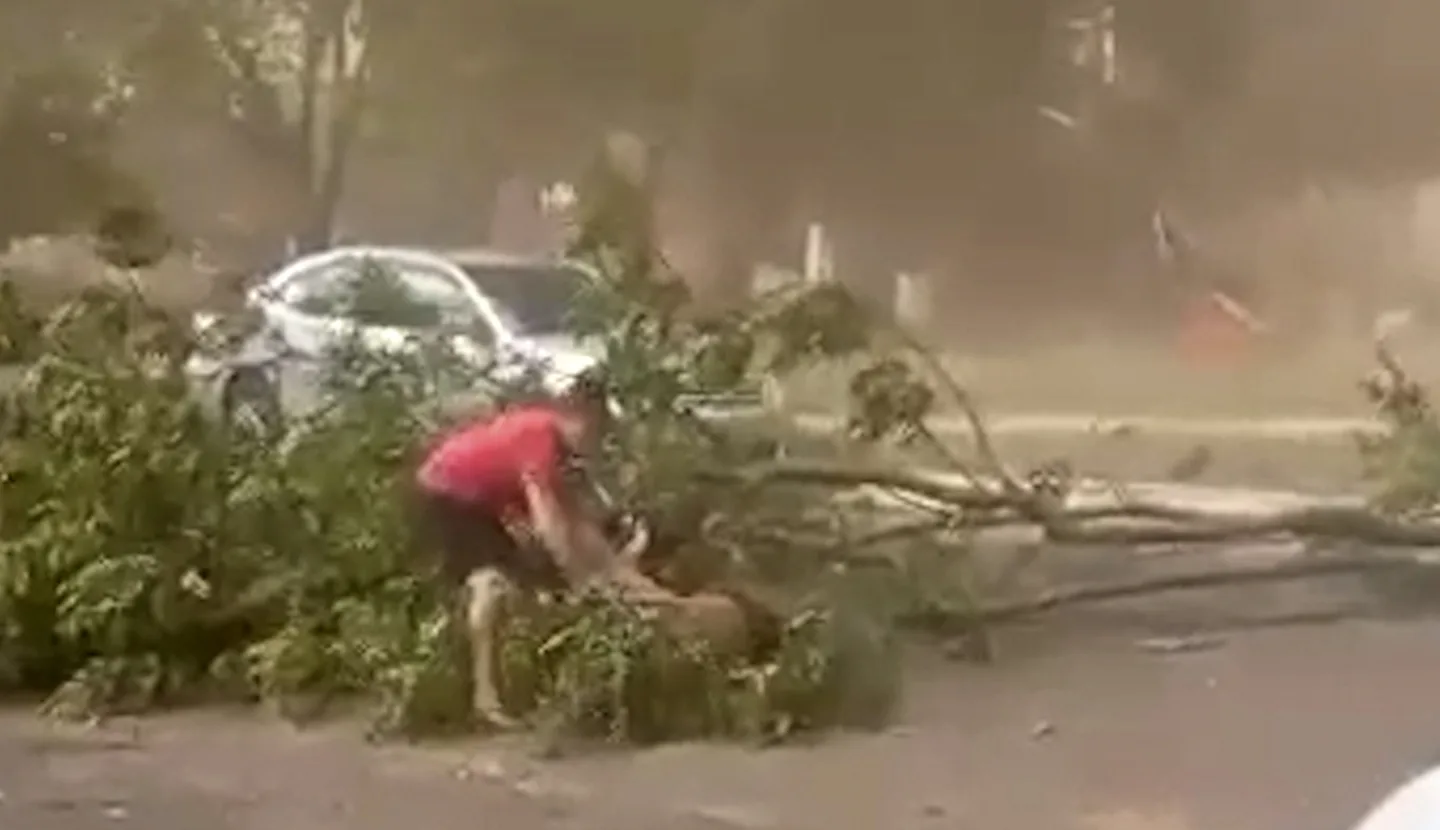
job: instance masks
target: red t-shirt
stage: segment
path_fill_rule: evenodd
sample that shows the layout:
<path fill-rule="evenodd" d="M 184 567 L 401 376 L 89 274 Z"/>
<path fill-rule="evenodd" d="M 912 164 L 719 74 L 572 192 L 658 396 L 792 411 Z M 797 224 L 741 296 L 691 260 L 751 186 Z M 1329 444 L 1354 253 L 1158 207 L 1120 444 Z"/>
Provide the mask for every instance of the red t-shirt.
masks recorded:
<path fill-rule="evenodd" d="M 433 492 L 486 506 L 500 518 L 525 517 L 528 512 L 523 483 L 527 475 L 553 491 L 560 486 L 566 452 L 559 425 L 560 414 L 544 406 L 528 406 L 512 409 L 449 434 L 432 450 L 418 471 L 417 478 L 421 486 Z"/>

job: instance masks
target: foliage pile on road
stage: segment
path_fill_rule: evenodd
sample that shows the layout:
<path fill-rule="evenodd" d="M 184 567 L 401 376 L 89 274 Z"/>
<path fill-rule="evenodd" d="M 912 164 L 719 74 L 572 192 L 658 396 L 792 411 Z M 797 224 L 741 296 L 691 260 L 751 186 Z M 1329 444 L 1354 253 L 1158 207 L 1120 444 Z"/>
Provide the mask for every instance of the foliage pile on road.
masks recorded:
<path fill-rule="evenodd" d="M 86 715 L 221 698 L 267 701 L 294 719 L 319 714 L 332 701 L 365 698 L 376 704 L 376 732 L 413 735 L 466 726 L 467 669 L 444 594 L 410 544 L 402 499 L 407 472 L 437 423 L 426 397 L 431 370 L 411 359 L 335 355 L 330 407 L 289 431 L 282 447 L 209 419 L 191 393 L 181 367 L 195 343 L 188 328 L 126 288 L 92 287 L 42 320 L 25 315 L 12 294 L 0 295 L 6 350 L 28 361 L 0 410 L 0 690 L 42 692 L 56 714 Z M 774 591 L 752 605 L 779 629 L 761 652 L 723 658 L 671 637 L 643 612 L 599 594 L 516 607 L 502 661 L 507 695 L 515 711 L 577 736 L 639 741 L 720 735 L 778 738 L 806 729 L 883 720 L 896 694 L 889 615 L 855 601 L 856 576 L 835 564 L 837 511 L 812 495 L 759 492 L 752 482 L 732 474 L 738 463 L 768 459 L 778 444 L 716 429 L 675 406 L 681 389 L 696 381 L 717 389 L 738 388 L 761 370 L 862 346 L 849 300 L 838 290 L 792 291 L 755 311 L 704 321 L 682 321 L 680 283 L 614 258 L 615 244 L 595 240 L 587 252 L 602 274 L 575 325 L 605 341 L 610 381 L 626 416 L 597 472 L 631 505 L 655 517 L 664 537 L 683 540 L 662 565 L 672 585 L 753 592 L 757 584 Z"/>

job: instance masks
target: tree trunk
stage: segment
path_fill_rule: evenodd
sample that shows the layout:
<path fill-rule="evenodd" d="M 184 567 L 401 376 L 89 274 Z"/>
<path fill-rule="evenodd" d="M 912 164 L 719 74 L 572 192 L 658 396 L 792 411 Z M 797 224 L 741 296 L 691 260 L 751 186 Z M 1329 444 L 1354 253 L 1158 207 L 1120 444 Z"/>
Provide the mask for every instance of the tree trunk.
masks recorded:
<path fill-rule="evenodd" d="M 310 38 L 308 49 L 319 45 L 320 55 L 307 55 L 307 74 L 303 91 L 301 127 L 307 148 L 311 198 L 306 225 L 298 239 L 301 252 L 323 249 L 333 243 L 339 206 L 343 194 L 349 157 L 358 134 L 364 109 L 369 75 L 368 55 L 361 53 L 359 65 L 351 71 L 351 44 L 346 20 L 351 7 L 347 0 L 336 0 L 326 8 L 327 13 L 319 23 L 322 28 L 318 36 Z M 318 98 L 322 94 L 329 97 L 328 122 L 322 132 L 319 120 Z M 328 57 L 329 69 L 327 83 L 321 84 L 319 68 Z"/>

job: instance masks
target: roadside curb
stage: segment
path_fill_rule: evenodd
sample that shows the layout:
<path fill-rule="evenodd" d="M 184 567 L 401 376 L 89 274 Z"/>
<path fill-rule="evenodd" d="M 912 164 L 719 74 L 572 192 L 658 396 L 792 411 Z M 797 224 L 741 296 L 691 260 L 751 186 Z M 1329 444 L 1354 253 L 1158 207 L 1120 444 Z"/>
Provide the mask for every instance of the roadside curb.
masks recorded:
<path fill-rule="evenodd" d="M 1272 439 L 1341 438 L 1381 428 L 1382 424 L 1375 419 L 1351 417 L 1197 418 L 1141 415 L 1133 416 L 1108 416 L 1058 413 L 999 415 L 986 418 L 986 429 L 994 435 L 1056 434 L 1093 435 L 1102 436 L 1133 432 L 1202 438 L 1265 438 Z M 844 425 L 844 420 L 833 415 L 813 414 L 795 414 L 794 421 L 802 430 L 818 432 L 839 431 Z M 969 432 L 968 424 L 959 417 L 940 417 L 927 422 L 932 430 L 940 434 L 963 434 Z"/>

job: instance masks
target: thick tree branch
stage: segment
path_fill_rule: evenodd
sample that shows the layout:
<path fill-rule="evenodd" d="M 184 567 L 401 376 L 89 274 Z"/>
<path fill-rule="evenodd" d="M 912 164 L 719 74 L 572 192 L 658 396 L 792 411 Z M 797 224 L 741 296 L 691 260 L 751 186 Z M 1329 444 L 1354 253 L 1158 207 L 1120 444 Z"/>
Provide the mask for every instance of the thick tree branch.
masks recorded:
<path fill-rule="evenodd" d="M 1190 507 L 1140 500 L 1110 505 L 1036 508 L 1036 500 L 1022 484 L 1014 484 L 1019 496 L 1004 495 L 989 489 L 943 482 L 932 476 L 890 469 L 865 469 L 815 463 L 780 462 L 740 471 L 711 471 L 706 476 L 713 481 L 725 481 L 747 487 L 798 486 L 849 489 L 872 487 L 909 493 L 932 504 L 941 514 L 948 508 L 955 516 L 948 524 L 959 527 L 986 527 L 1029 524 L 1043 527 L 1047 539 L 1056 543 L 1109 544 L 1193 543 L 1224 542 L 1278 535 L 1348 539 L 1380 546 L 1440 546 L 1440 523 L 1415 521 L 1383 516 L 1361 506 L 1315 505 L 1238 516 Z"/>

